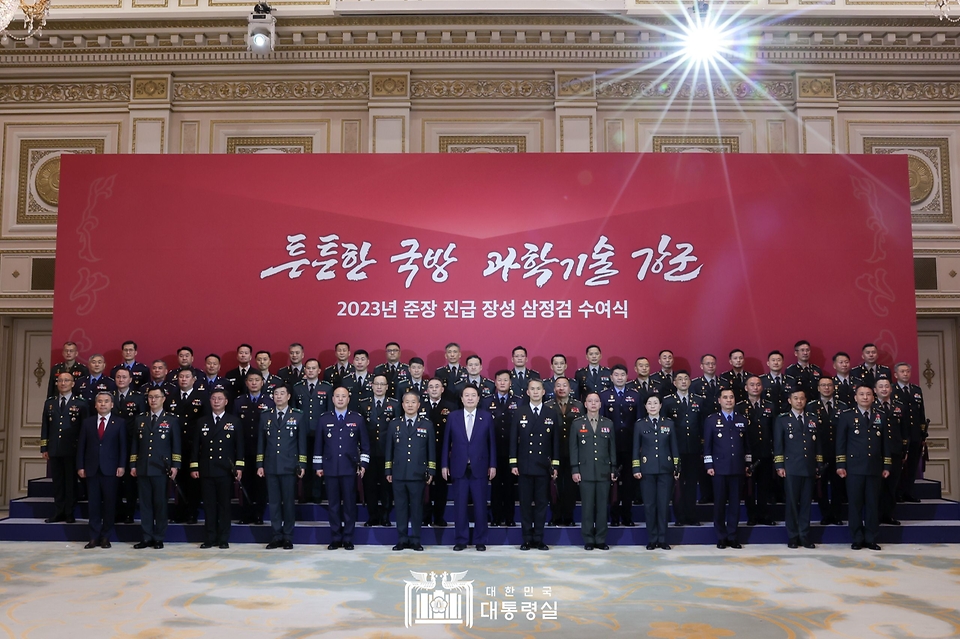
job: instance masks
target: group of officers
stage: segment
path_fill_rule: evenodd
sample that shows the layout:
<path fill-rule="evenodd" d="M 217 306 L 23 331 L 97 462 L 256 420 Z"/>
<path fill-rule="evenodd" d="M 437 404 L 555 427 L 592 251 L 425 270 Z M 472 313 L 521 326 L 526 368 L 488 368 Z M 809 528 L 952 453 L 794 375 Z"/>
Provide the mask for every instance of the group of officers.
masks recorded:
<path fill-rule="evenodd" d="M 89 498 L 90 547 L 108 547 L 116 518 L 132 523 L 138 501 L 143 538 L 134 548 L 163 548 L 171 479 L 176 489 L 172 521 L 196 524 L 201 500 L 205 511 L 205 548 L 229 546 L 231 498 L 239 495 L 243 523 L 261 524 L 267 503 L 274 537 L 266 547 L 292 549 L 296 502 L 328 502 L 332 548 L 352 550 L 358 500 L 366 504 L 368 526 L 388 526 L 394 508 L 399 549 L 421 550 L 421 526 L 444 526 L 450 488 L 454 500 L 455 550 L 486 549 L 488 526 L 515 526 L 515 505 L 519 497 L 523 550 L 544 549 L 544 525 L 573 525 L 575 503 L 581 501 L 581 530 L 585 549 L 607 549 L 608 525 L 634 526 L 633 505 L 644 503 L 649 550 L 665 548 L 670 501 L 676 526 L 698 525 L 697 502 L 712 503 L 718 548 L 738 548 L 739 504 L 745 501 L 749 525 L 773 525 L 769 504 L 784 501 L 789 547 L 814 547 L 809 533 L 811 500 L 818 499 L 823 525 L 841 525 L 846 512 L 854 548 L 876 548 L 879 523 L 899 525 L 894 512 L 897 501 L 918 501 L 912 493 L 927 427 L 921 389 L 911 382 L 911 365 L 880 366 L 874 344 L 861 348 L 862 362 L 854 368 L 847 353 L 834 354 L 832 377 L 810 362 L 811 344 L 799 340 L 789 367 L 779 351 L 768 353 L 766 374 L 746 372 L 742 350 L 729 352 L 730 371 L 718 375 L 715 355 L 701 356 L 699 377 L 675 368 L 672 351 L 660 351 L 655 374 L 647 357 L 636 358 L 632 381 L 625 365 L 604 366 L 598 345 L 585 349 L 587 365 L 568 376 L 565 355 L 553 355 L 549 378 L 527 367 L 527 349 L 518 345 L 511 354 L 512 367 L 485 378 L 478 354 L 462 359 L 458 343 L 445 346 L 445 364 L 428 377 L 421 357 L 401 362 L 399 343 L 385 345 L 386 361 L 372 368 L 368 353 L 338 342 L 335 362 L 324 368 L 297 343 L 289 346 L 289 364 L 273 373 L 270 353 L 242 344 L 236 350 L 237 368 L 221 374 L 219 355 L 209 354 L 197 369 L 192 348 L 181 347 L 174 371 L 158 358 L 149 366 L 137 361 L 137 343 L 128 340 L 120 347 L 123 359 L 107 373 L 104 357 L 95 353 L 82 365 L 76 343 L 63 344 L 63 361 L 54 367 L 43 413 L 41 449 L 54 484 L 54 512 L 47 522 L 72 521 L 82 478 Z M 470 504 L 475 525 L 470 535 Z"/>

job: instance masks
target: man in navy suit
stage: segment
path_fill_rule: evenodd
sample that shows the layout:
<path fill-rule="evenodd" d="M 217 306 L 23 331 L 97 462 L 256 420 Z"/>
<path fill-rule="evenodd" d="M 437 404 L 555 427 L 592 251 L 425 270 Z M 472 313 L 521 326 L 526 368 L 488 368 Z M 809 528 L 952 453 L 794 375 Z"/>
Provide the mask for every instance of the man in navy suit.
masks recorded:
<path fill-rule="evenodd" d="M 97 547 L 111 548 L 109 537 L 114 527 L 118 479 L 124 475 L 125 463 L 127 456 L 126 425 L 123 419 L 112 415 L 113 399 L 111 393 L 103 391 L 96 394 L 95 405 L 97 415 L 85 419 L 80 432 L 77 456 L 78 475 L 88 481 L 89 521 L 91 532 L 91 541 L 85 545 L 86 550 Z"/>
<path fill-rule="evenodd" d="M 441 459 L 442 474 L 445 480 L 452 481 L 455 505 L 455 552 L 466 549 L 469 532 L 468 501 L 472 495 L 474 506 L 474 542 L 478 551 L 486 551 L 485 542 L 488 528 L 487 513 L 487 484 L 496 476 L 496 433 L 492 416 L 489 412 L 477 409 L 480 400 L 478 388 L 468 384 L 461 392 L 461 400 L 464 408 L 451 413 L 448 418 L 442 446 Z"/>

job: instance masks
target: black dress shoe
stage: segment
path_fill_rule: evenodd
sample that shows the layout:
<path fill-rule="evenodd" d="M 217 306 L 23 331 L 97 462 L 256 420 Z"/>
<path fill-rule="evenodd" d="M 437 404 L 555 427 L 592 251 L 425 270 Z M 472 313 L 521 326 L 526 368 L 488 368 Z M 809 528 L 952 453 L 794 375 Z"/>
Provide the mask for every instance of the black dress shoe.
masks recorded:
<path fill-rule="evenodd" d="M 516 522 L 512 521 L 508 521 L 505 525 L 507 527 L 515 527 L 517 526 Z"/>
<path fill-rule="evenodd" d="M 44 520 L 46 524 L 47 523 L 54 523 L 63 522 L 65 521 L 65 517 L 61 515 L 51 517 Z"/>
<path fill-rule="evenodd" d="M 153 548 L 156 549 L 163 549 L 164 545 L 164 542 L 160 541 L 156 541 L 155 543 L 154 541 Z"/>
<path fill-rule="evenodd" d="M 720 549 L 724 549 L 728 546 L 727 545 L 725 541 L 719 541 L 717 544 L 717 548 Z"/>
<path fill-rule="evenodd" d="M 736 549 L 742 549 L 742 545 L 740 543 L 733 541 L 735 542 L 728 542 L 727 545 L 729 548 Z"/>
<path fill-rule="evenodd" d="M 676 527 L 684 527 L 686 524 L 683 522 L 679 522 L 679 521 L 672 524 Z"/>
<path fill-rule="evenodd" d="M 796 549 L 800 547 L 798 541 L 794 540 L 790 540 L 788 543 L 788 548 L 792 549 Z"/>
<path fill-rule="evenodd" d="M 597 544 L 593 546 L 599 550 L 605 551 L 610 549 L 609 545 L 605 543 L 601 544 Z"/>
<path fill-rule="evenodd" d="M 294 547 L 293 543 L 288 540 L 283 542 L 282 546 L 284 550 L 292 550 Z"/>
<path fill-rule="evenodd" d="M 776 526 L 777 522 L 772 519 L 769 518 L 762 520 L 759 522 L 761 525 L 772 526 Z"/>
<path fill-rule="evenodd" d="M 219 544 L 219 549 L 229 549 L 229 543 L 224 542 L 224 543 Z"/>
<path fill-rule="evenodd" d="M 664 543 L 660 543 L 658 547 L 664 550 L 671 550 L 671 546 L 668 544 Z"/>
<path fill-rule="evenodd" d="M 238 520 L 238 524 L 242 525 L 246 525 L 251 524 L 253 520 L 249 518 L 243 517 L 242 517 Z M 176 520 L 171 520 L 174 521 Z"/>
<path fill-rule="evenodd" d="M 343 544 L 343 548 L 348 551 L 351 551 L 355 549 L 355 545 L 351 542 L 346 542 Z"/>
<path fill-rule="evenodd" d="M 278 540 L 273 540 L 266 545 L 266 549 L 270 550 L 271 549 L 275 549 L 281 546 L 282 542 Z"/>
<path fill-rule="evenodd" d="M 327 547 L 328 550 L 334 550 L 338 549 L 341 545 L 341 542 L 331 542 Z"/>
<path fill-rule="evenodd" d="M 809 541 L 804 541 L 802 544 L 803 547 L 807 549 L 814 549 L 817 547 L 816 546 L 813 542 Z"/>
<path fill-rule="evenodd" d="M 864 547 L 868 549 L 876 551 L 880 551 L 882 549 L 881 548 L 878 544 L 874 543 L 867 543 L 869 544 L 864 544 Z"/>
<path fill-rule="evenodd" d="M 537 545 L 537 549 L 541 551 L 547 551 L 549 550 L 549 546 L 542 542 Z"/>
<path fill-rule="evenodd" d="M 610 522 L 610 526 L 612 527 L 619 526 L 621 525 L 620 520 L 619 518 L 612 518 Z"/>
<path fill-rule="evenodd" d="M 380 519 L 380 523 L 379 525 L 383 527 L 390 527 L 391 525 L 389 518 L 385 518 Z"/>
<path fill-rule="evenodd" d="M 546 521 L 546 526 L 549 527 L 556 527 L 561 524 L 557 521 L 552 520 L 547 522 Z"/>
<path fill-rule="evenodd" d="M 749 518 L 746 523 L 747 526 L 751 526 L 752 527 L 757 525 L 757 520 L 753 518 Z"/>
<path fill-rule="evenodd" d="M 368 520 L 362 525 L 365 527 L 372 527 L 376 525 L 376 522 L 372 520 Z"/>
<path fill-rule="evenodd" d="M 834 523 L 832 519 L 821 519 L 820 524 L 822 526 L 826 526 L 831 524 Z"/>
<path fill-rule="evenodd" d="M 422 527 L 428 527 L 431 525 L 432 521 L 431 519 L 424 519 L 422 523 Z"/>
<path fill-rule="evenodd" d="M 884 518 L 886 519 L 882 519 L 880 523 L 889 525 L 900 526 L 901 522 L 898 520 L 891 518 Z"/>
<path fill-rule="evenodd" d="M 466 545 L 464 544 L 456 544 L 453 548 L 454 551 L 462 551 L 466 549 Z"/>
<path fill-rule="evenodd" d="M 593 544 L 585 544 L 584 546 L 584 550 L 590 551 L 594 549 L 594 548 Z"/>
<path fill-rule="evenodd" d="M 530 545 L 525 542 L 521 544 L 519 549 L 522 551 L 529 551 L 531 547 L 530 546 Z"/>
<path fill-rule="evenodd" d="M 833 523 L 834 525 L 843 526 L 845 525 L 843 520 L 839 518 L 837 518 L 833 520 Z"/>
<path fill-rule="evenodd" d="M 208 549 L 213 547 L 217 544 L 215 544 L 211 542 L 203 542 L 199 547 L 202 549 Z"/>
<path fill-rule="evenodd" d="M 395 545 L 392 548 L 393 551 L 401 551 L 406 547 L 402 544 L 399 543 Z"/>
<path fill-rule="evenodd" d="M 424 551 L 424 547 L 419 543 L 416 543 L 411 546 L 414 551 Z"/>
<path fill-rule="evenodd" d="M 112 547 L 112 545 L 110 541 L 106 539 L 105 539 L 101 542 L 100 547 L 104 549 L 108 549 Z"/>
<path fill-rule="evenodd" d="M 446 527 L 449 525 L 446 521 L 441 519 L 434 522 L 434 526 L 437 527 Z"/>
<path fill-rule="evenodd" d="M 862 544 L 858 543 L 852 543 L 851 545 L 851 549 L 854 550 L 859 550 L 863 548 Z"/>
<path fill-rule="evenodd" d="M 154 541 L 141 541 L 133 546 L 134 549 L 142 549 L 146 548 L 151 547 L 154 545 Z"/>
<path fill-rule="evenodd" d="M 623 522 L 623 525 L 627 527 L 636 527 L 637 525 L 634 521 L 630 520 L 628 520 Z"/>
<path fill-rule="evenodd" d="M 656 549 L 657 548 L 657 544 L 653 543 L 648 543 L 646 546 L 646 550 L 651 551 Z"/>
<path fill-rule="evenodd" d="M 65 516 L 64 523 L 71 524 L 72 524 L 76 522 L 76 520 L 74 516 L 71 515 L 66 517 Z"/>
<path fill-rule="evenodd" d="M 134 523 L 134 519 L 132 515 L 131 515 L 124 518 L 122 523 L 128 524 L 132 524 Z"/>
<path fill-rule="evenodd" d="M 476 550 L 482 552 L 487 550 L 486 545 L 482 544 L 477 544 L 476 546 Z"/>
<path fill-rule="evenodd" d="M 99 547 L 99 540 L 90 540 L 84 547 L 84 549 L 91 549 Z"/>

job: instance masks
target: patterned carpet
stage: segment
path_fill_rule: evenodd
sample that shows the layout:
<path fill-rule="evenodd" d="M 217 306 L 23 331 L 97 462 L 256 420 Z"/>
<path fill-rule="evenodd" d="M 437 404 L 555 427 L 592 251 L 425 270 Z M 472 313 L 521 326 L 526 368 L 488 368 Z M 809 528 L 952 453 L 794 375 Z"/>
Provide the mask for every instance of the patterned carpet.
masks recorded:
<path fill-rule="evenodd" d="M 485 553 L 435 548 L 422 552 L 392 552 L 389 547 L 360 547 L 352 552 L 300 545 L 290 552 L 240 544 L 228 550 L 200 550 L 195 545 L 172 544 L 161 550 L 133 550 L 129 544 L 115 544 L 112 549 L 83 550 L 79 543 L 2 542 L 0 550 L 0 635 L 12 637 L 136 637 L 140 638 L 255 637 L 599 637 L 611 635 L 673 639 L 832 637 L 960 637 L 960 545 L 887 545 L 882 552 L 852 551 L 846 546 L 822 546 L 814 550 L 789 550 L 782 546 L 748 546 L 739 551 L 680 546 L 669 552 L 622 546 L 605 553 L 562 546 L 545 553 L 493 546 Z M 431 615 L 452 617 L 462 623 L 416 624 Z M 466 610 L 472 586 L 472 628 Z"/>

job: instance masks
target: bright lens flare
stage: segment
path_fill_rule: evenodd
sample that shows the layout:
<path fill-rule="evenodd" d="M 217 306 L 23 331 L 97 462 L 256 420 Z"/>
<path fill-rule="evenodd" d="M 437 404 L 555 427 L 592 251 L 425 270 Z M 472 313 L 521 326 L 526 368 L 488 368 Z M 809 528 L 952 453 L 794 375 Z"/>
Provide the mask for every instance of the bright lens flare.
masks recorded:
<path fill-rule="evenodd" d="M 697 65 L 705 65 L 720 57 L 721 53 L 729 48 L 732 43 L 731 34 L 722 30 L 713 22 L 702 23 L 698 21 L 684 26 L 681 38 L 683 55 L 690 62 Z"/>

